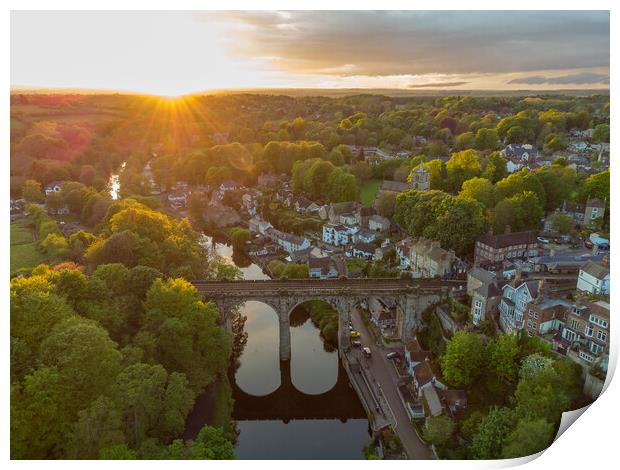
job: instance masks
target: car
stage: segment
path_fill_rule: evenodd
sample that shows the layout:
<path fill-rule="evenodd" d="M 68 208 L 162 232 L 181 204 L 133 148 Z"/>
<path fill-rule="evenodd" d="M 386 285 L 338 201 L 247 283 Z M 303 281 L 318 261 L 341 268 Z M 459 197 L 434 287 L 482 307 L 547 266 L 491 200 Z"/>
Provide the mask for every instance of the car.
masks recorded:
<path fill-rule="evenodd" d="M 598 245 L 599 250 L 604 251 L 609 251 L 610 249 L 610 245 L 606 243 L 603 243 Z"/>
<path fill-rule="evenodd" d="M 398 352 L 394 351 L 386 353 L 386 357 L 389 359 L 394 359 L 398 357 L 399 356 Z"/>
<path fill-rule="evenodd" d="M 351 343 L 353 347 L 357 348 L 361 348 L 362 346 L 362 345 L 361 341 L 355 340 L 356 341 L 352 341 L 352 343 Z"/>
<path fill-rule="evenodd" d="M 537 237 L 537 239 L 540 243 L 545 244 L 549 244 L 550 242 L 550 240 L 542 237 Z"/>
<path fill-rule="evenodd" d="M 371 357 L 372 354 L 370 348 L 366 347 L 364 347 L 363 350 L 364 355 L 367 357 Z"/>
<path fill-rule="evenodd" d="M 358 331 L 352 330 L 350 333 L 350 337 L 354 338 L 358 338 L 362 336 L 361 335 Z"/>
<path fill-rule="evenodd" d="M 584 244 L 585 248 L 592 249 L 594 245 L 591 241 L 586 239 L 585 241 L 584 239 Z"/>

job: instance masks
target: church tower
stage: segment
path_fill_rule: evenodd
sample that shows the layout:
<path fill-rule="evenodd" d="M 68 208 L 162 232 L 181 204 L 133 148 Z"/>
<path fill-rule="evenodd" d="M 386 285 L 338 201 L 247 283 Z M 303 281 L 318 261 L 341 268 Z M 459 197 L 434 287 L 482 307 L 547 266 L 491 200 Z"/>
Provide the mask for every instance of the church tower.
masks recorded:
<path fill-rule="evenodd" d="M 412 179 L 412 189 L 421 190 L 430 190 L 430 175 L 429 171 L 425 170 L 421 162 L 418 169 L 413 172 Z"/>

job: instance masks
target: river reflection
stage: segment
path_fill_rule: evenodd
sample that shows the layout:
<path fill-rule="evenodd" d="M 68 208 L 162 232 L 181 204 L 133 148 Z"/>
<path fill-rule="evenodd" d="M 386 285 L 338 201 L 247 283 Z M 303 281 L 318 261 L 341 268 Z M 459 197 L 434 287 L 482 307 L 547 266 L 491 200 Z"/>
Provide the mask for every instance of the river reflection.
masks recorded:
<path fill-rule="evenodd" d="M 339 362 L 337 350 L 325 345 L 318 329 L 312 322 L 302 304 L 291 313 L 291 361 L 279 361 L 279 322 L 275 311 L 263 302 L 246 301 L 241 308 L 241 314 L 247 317 L 244 330 L 248 333 L 247 343 L 239 359 L 239 367 L 230 376 L 235 404 L 233 412 L 239 434 L 235 449 L 237 458 L 246 459 L 363 459 L 363 448 L 369 441 L 368 421 L 357 396 L 349 384 L 348 377 Z M 205 406 L 196 406 L 188 418 L 188 432 L 191 423 L 193 432 L 187 434 L 188 439 L 199 429 L 202 423 L 207 423 Z M 246 267 L 242 261 L 240 268 L 245 279 L 270 279 L 257 264 L 251 263 Z M 208 238 L 216 252 L 233 264 L 237 259 L 231 247 Z"/>

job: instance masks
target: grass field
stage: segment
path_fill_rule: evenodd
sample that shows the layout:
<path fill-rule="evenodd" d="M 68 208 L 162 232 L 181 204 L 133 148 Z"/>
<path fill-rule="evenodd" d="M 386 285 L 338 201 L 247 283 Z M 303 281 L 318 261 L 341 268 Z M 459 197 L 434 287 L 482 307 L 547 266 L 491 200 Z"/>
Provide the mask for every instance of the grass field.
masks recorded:
<path fill-rule="evenodd" d="M 44 261 L 44 256 L 37 250 L 35 241 L 33 240 L 32 231 L 27 225 L 26 220 L 19 220 L 11 223 L 10 228 L 11 245 L 10 252 L 10 270 L 12 274 L 23 268 L 32 268 Z"/>
<path fill-rule="evenodd" d="M 375 197 L 381 186 L 381 180 L 373 179 L 365 183 L 360 189 L 360 199 L 362 204 L 367 207 L 371 205 L 375 198 Z"/>

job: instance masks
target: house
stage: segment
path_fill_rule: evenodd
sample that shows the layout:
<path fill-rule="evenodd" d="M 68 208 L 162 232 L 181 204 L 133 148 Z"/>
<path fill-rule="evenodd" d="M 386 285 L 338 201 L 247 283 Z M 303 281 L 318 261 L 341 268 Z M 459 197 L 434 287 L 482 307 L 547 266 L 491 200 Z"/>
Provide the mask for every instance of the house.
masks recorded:
<path fill-rule="evenodd" d="M 588 198 L 585 209 L 584 218 L 584 224 L 586 225 L 592 222 L 596 219 L 604 216 L 605 210 L 606 202 L 601 200 L 597 198 Z"/>
<path fill-rule="evenodd" d="M 255 218 L 249 219 L 249 228 L 250 232 L 255 233 L 262 235 L 266 235 L 268 229 L 272 228 L 272 225 L 268 222 L 261 219 Z"/>
<path fill-rule="evenodd" d="M 60 192 L 62 188 L 62 181 L 53 181 L 45 186 L 44 189 L 45 194 L 47 195 L 53 192 Z"/>
<path fill-rule="evenodd" d="M 49 209 L 48 207 L 48 212 L 53 215 L 66 215 L 70 213 L 69 207 L 66 204 L 56 209 Z"/>
<path fill-rule="evenodd" d="M 237 211 L 229 207 L 219 204 L 215 205 L 209 205 L 203 212 L 203 216 L 204 220 L 211 223 L 220 228 L 229 226 L 238 225 L 242 220 Z"/>
<path fill-rule="evenodd" d="M 267 236 L 281 247 L 286 252 L 290 253 L 302 250 L 310 247 L 310 242 L 307 238 L 284 232 L 273 228 L 269 228 L 266 233 Z"/>
<path fill-rule="evenodd" d="M 405 269 L 410 267 L 410 251 L 414 244 L 415 244 L 415 240 L 410 238 L 405 238 L 397 243 L 395 248 L 397 256 L 399 257 L 400 263 L 401 268 L 405 268 Z"/>
<path fill-rule="evenodd" d="M 542 336 L 554 331 L 559 332 L 564 325 L 566 320 L 566 316 L 572 305 L 567 301 L 563 299 L 544 299 L 534 301 L 527 304 L 525 309 L 524 322 L 526 331 L 531 335 L 535 335 Z"/>
<path fill-rule="evenodd" d="M 355 234 L 359 232 L 359 227 L 357 226 L 327 223 L 323 227 L 322 239 L 325 243 L 336 246 L 342 246 L 350 244 L 354 241 Z"/>
<path fill-rule="evenodd" d="M 513 282 L 505 285 L 502 289 L 502 297 L 499 303 L 499 315 L 500 325 L 503 331 L 507 333 L 512 333 L 516 332 L 524 327 L 524 318 L 527 304 L 531 302 L 538 296 L 539 288 L 539 281 L 529 281 L 523 282 L 517 277 Z"/>
<path fill-rule="evenodd" d="M 177 209 L 186 207 L 188 197 L 188 193 L 182 190 L 178 190 L 168 194 L 167 198 L 171 207 Z"/>
<path fill-rule="evenodd" d="M 480 237 L 476 240 L 474 261 L 476 265 L 485 264 L 492 264 L 506 260 L 510 260 L 518 258 L 526 258 L 538 256 L 538 243 L 535 232 L 529 231 L 510 233 L 508 228 L 507 233 L 500 235 L 487 234 Z"/>
<path fill-rule="evenodd" d="M 577 284 L 577 289 L 594 294 L 603 294 L 608 295 L 610 292 L 610 271 L 608 267 L 603 264 L 600 264 L 593 261 L 589 261 L 580 268 Z"/>
<path fill-rule="evenodd" d="M 316 258 L 311 256 L 308 258 L 309 278 L 327 279 L 339 277 L 339 274 L 336 263 L 332 258 L 328 257 L 324 257 Z"/>
<path fill-rule="evenodd" d="M 448 251 L 441 248 L 439 242 L 430 240 L 421 239 L 410 247 L 409 263 L 411 270 L 416 277 L 428 277 L 443 276 L 452 272 L 456 257 L 453 250 Z"/>
<path fill-rule="evenodd" d="M 327 215 L 327 217 L 332 224 L 348 224 L 352 225 L 356 223 L 356 218 L 355 214 L 361 207 L 361 203 L 355 201 L 335 203 L 330 205 Z"/>
<path fill-rule="evenodd" d="M 376 237 L 376 232 L 374 232 L 366 228 L 362 228 L 355 234 L 354 235 L 355 241 L 361 241 L 367 243 L 371 243 L 375 241 Z"/>
<path fill-rule="evenodd" d="M 234 191 L 238 189 L 238 186 L 236 182 L 232 180 L 226 180 L 220 184 L 219 189 L 220 192 L 223 193 L 227 191 Z"/>
<path fill-rule="evenodd" d="M 371 207 L 360 207 L 355 213 L 355 219 L 356 217 L 355 223 L 363 228 L 368 228 L 368 222 L 370 217 L 376 214 L 375 208 Z"/>
<path fill-rule="evenodd" d="M 305 197 L 301 197 L 296 200 L 295 205 L 295 210 L 299 213 L 307 214 L 308 213 L 315 213 L 319 211 L 320 206 Z"/>
<path fill-rule="evenodd" d="M 398 193 L 412 189 L 411 184 L 404 182 L 393 181 L 387 180 L 383 180 L 379 193 L 384 192 L 391 192 Z"/>
<path fill-rule="evenodd" d="M 547 272 L 557 274 L 577 274 L 583 265 L 590 261 L 601 262 L 605 255 L 588 253 L 589 254 L 572 256 L 568 255 L 558 256 L 554 255 L 542 256 L 530 259 L 530 261 L 533 265 L 535 272 Z"/>
<path fill-rule="evenodd" d="M 376 297 L 370 297 L 368 300 L 368 309 L 370 314 L 370 318 L 373 323 L 381 329 L 393 327 L 395 322 L 395 317 L 393 313 L 381 300 Z"/>
<path fill-rule="evenodd" d="M 369 259 L 373 256 L 375 249 L 374 245 L 360 241 L 358 241 L 348 248 L 346 252 L 346 256 L 351 257 L 363 259 Z"/>
<path fill-rule="evenodd" d="M 386 218 L 377 214 L 370 216 L 368 222 L 368 228 L 373 231 L 378 232 L 387 232 L 390 228 L 390 221 Z"/>
<path fill-rule="evenodd" d="M 467 293 L 471 298 L 471 313 L 473 324 L 477 325 L 482 321 L 490 319 L 492 314 L 496 311 L 502 295 L 497 279 L 493 274 L 479 267 L 475 267 L 468 273 L 467 280 Z"/>
<path fill-rule="evenodd" d="M 598 357 L 609 351 L 610 312 L 610 304 L 602 301 L 592 302 L 580 301 L 572 306 L 567 315 L 566 322 L 561 334 L 559 345 L 560 351 L 565 352 L 567 356 L 579 363 L 587 369 L 591 367 Z"/>
<path fill-rule="evenodd" d="M 521 169 L 525 166 L 535 163 L 539 153 L 537 148 L 529 144 L 517 145 L 519 144 L 510 144 L 501 151 L 501 153 L 507 160 L 507 170 L 510 174 Z"/>
<path fill-rule="evenodd" d="M 407 371 L 409 375 L 413 376 L 413 369 L 419 364 L 425 361 L 432 361 L 432 352 L 430 351 L 423 350 L 419 342 L 415 339 L 405 344 L 404 355 L 407 367 Z"/>

